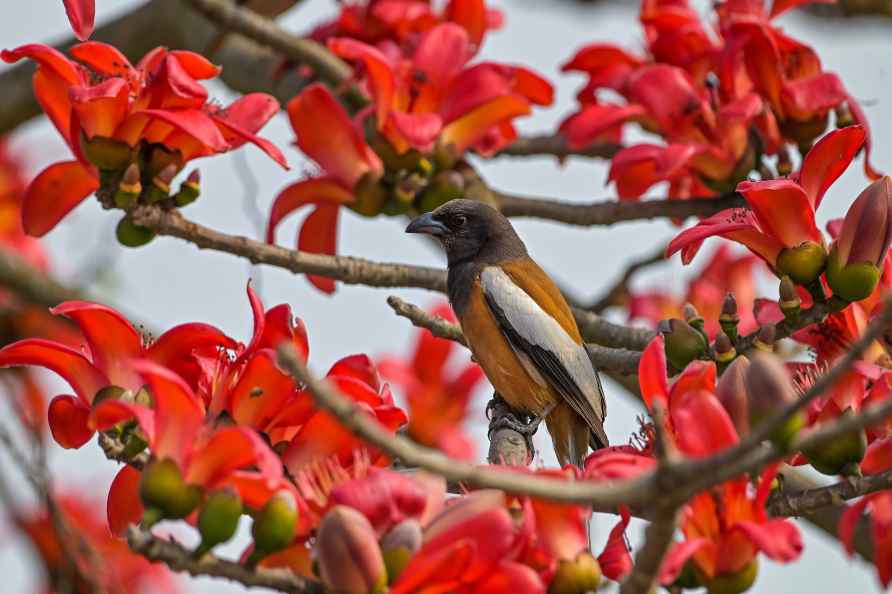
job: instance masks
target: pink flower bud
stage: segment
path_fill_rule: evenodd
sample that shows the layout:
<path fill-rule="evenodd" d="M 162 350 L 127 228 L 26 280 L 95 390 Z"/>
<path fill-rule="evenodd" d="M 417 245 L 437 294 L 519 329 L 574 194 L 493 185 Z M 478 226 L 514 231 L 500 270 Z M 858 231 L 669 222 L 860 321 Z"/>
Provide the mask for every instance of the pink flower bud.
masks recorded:
<path fill-rule="evenodd" d="M 375 531 L 364 515 L 350 507 L 337 505 L 324 516 L 319 528 L 315 549 L 321 579 L 328 589 L 344 594 L 373 594 L 385 592 L 387 579 L 384 562 Z"/>
<path fill-rule="evenodd" d="M 748 398 L 744 378 L 750 363 L 746 357 L 742 356 L 734 360 L 723 373 L 716 389 L 716 395 L 737 429 L 738 434 L 743 437 L 749 434 L 749 419 Z"/>
<path fill-rule="evenodd" d="M 852 204 L 843 221 L 839 236 L 831 251 L 827 268 L 827 280 L 835 295 L 849 302 L 864 299 L 872 293 L 879 280 L 881 266 L 892 240 L 892 179 L 886 176 L 867 187 Z"/>

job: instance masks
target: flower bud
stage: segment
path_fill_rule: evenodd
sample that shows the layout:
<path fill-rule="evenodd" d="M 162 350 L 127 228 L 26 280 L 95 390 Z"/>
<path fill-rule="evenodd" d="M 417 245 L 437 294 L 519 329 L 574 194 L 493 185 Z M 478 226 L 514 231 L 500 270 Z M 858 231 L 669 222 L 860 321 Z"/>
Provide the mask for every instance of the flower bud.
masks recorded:
<path fill-rule="evenodd" d="M 725 333 L 719 330 L 714 343 L 714 349 L 716 361 L 720 363 L 727 364 L 731 362 L 737 355 L 736 350 Z"/>
<path fill-rule="evenodd" d="M 183 207 L 197 200 L 200 195 L 200 171 L 196 169 L 190 173 L 185 182 L 182 183 L 178 192 L 174 197 L 174 203 L 179 207 Z"/>
<path fill-rule="evenodd" d="M 131 163 L 126 169 L 113 198 L 114 203 L 117 207 L 126 209 L 135 204 L 142 190 L 139 166 L 135 163 Z"/>
<path fill-rule="evenodd" d="M 753 343 L 753 347 L 759 351 L 767 353 L 773 353 L 774 349 L 776 330 L 774 324 L 763 324 L 760 328 Z"/>
<path fill-rule="evenodd" d="M 788 324 L 794 325 L 798 324 L 801 308 L 801 300 L 792 281 L 789 276 L 783 276 L 780 281 L 779 290 L 779 307 L 783 313 Z"/>
<path fill-rule="evenodd" d="M 95 136 L 89 139 L 84 139 L 82 143 L 84 154 L 88 161 L 101 170 L 110 171 L 118 171 L 126 166 L 130 162 L 133 157 L 133 151 L 130 146 L 123 142 L 111 138 L 99 136 Z"/>
<path fill-rule="evenodd" d="M 254 541 L 254 549 L 248 560 L 249 565 L 253 565 L 264 557 L 287 547 L 294 539 L 298 513 L 296 500 L 290 491 L 282 490 L 273 495 L 255 516 L 252 528 L 252 534 Z"/>
<path fill-rule="evenodd" d="M 776 270 L 782 275 L 787 275 L 796 283 L 802 285 L 808 285 L 817 279 L 824 270 L 827 259 L 827 253 L 824 246 L 811 241 L 806 241 L 793 248 L 784 248 L 778 255 L 775 266 Z"/>
<path fill-rule="evenodd" d="M 723 301 L 721 313 L 719 319 L 720 326 L 732 344 L 737 342 L 738 337 L 738 332 L 737 328 L 739 323 L 738 307 L 734 293 L 727 293 Z"/>
<path fill-rule="evenodd" d="M 892 178 L 886 176 L 867 187 L 852 204 L 845 217 L 838 237 L 831 250 L 827 266 L 827 281 L 836 296 L 849 302 L 861 300 L 869 296 L 878 283 L 884 258 L 892 241 Z"/>
<path fill-rule="evenodd" d="M 327 512 L 323 518 L 319 527 L 315 547 L 316 558 L 320 577 L 324 585 L 331 590 L 340 594 L 377 594 L 385 592 L 387 588 L 387 575 L 384 562 L 375 531 L 364 515 L 352 508 L 338 504 Z"/>
<path fill-rule="evenodd" d="M 169 149 L 163 145 L 157 144 L 153 144 L 151 150 L 145 169 L 146 171 L 146 177 L 151 178 L 155 177 L 164 169 L 172 165 L 174 168 L 174 174 L 183 168 L 183 159 L 182 154 L 179 150 L 173 149 Z M 174 177 L 172 174 L 171 179 Z"/>
<path fill-rule="evenodd" d="M 179 468 L 173 460 L 167 458 L 151 462 L 142 472 L 140 480 L 140 494 L 142 502 L 147 509 L 157 512 L 152 514 L 155 518 L 180 519 L 189 515 L 197 506 L 200 500 L 201 493 L 197 487 L 185 483 Z"/>
<path fill-rule="evenodd" d="M 163 168 L 160 172 L 153 177 L 147 192 L 146 200 L 148 204 L 156 203 L 164 200 L 169 197 L 171 190 L 170 185 L 177 172 L 177 167 L 173 164 L 169 164 Z"/>
<path fill-rule="evenodd" d="M 387 572 L 389 583 L 393 583 L 403 571 L 413 555 L 421 548 L 422 540 L 422 534 L 421 527 L 418 521 L 413 519 L 407 519 L 393 527 L 381 540 L 381 548 Z"/>
<path fill-rule="evenodd" d="M 451 200 L 462 197 L 465 185 L 463 176 L 459 173 L 452 170 L 438 172 L 431 180 L 428 186 L 422 194 L 419 202 L 418 207 L 421 212 L 428 212 Z"/>
<path fill-rule="evenodd" d="M 855 124 L 856 123 L 849 107 L 846 103 L 842 103 L 834 109 L 836 128 L 844 128 Z"/>
<path fill-rule="evenodd" d="M 777 171 L 780 176 L 789 176 L 793 171 L 793 163 L 788 149 L 783 145 L 778 152 Z"/>
<path fill-rule="evenodd" d="M 202 538 L 200 545 L 195 552 L 195 556 L 198 557 L 209 551 L 214 547 L 231 539 L 236 532 L 243 509 L 241 499 L 237 492 L 230 488 L 227 488 L 213 493 L 208 497 L 198 516 L 198 529 Z"/>
<path fill-rule="evenodd" d="M 548 594 L 584 594 L 597 591 L 602 577 L 602 572 L 597 560 L 587 551 L 583 551 L 573 560 L 560 560 L 557 569 L 548 590 Z"/>
<path fill-rule="evenodd" d="M 744 378 L 748 402 L 750 427 L 755 428 L 765 422 L 769 422 L 774 416 L 796 401 L 797 397 L 793 383 L 783 363 L 773 355 L 763 354 L 756 354 L 746 370 Z M 805 413 L 800 410 L 770 435 L 771 442 L 786 452 L 805 424 Z"/>
<path fill-rule="evenodd" d="M 685 368 L 688 363 L 702 355 L 706 351 L 707 343 L 703 335 L 688 323 L 678 319 L 670 319 L 660 323 L 659 330 L 665 335 L 665 349 L 667 358 L 674 367 L 680 370 Z"/>
<path fill-rule="evenodd" d="M 716 395 L 737 429 L 738 434 L 742 437 L 749 434 L 749 409 L 748 396 L 745 381 L 745 375 L 750 365 L 749 360 L 744 356 L 736 358 L 725 370 L 718 383 L 716 390 Z"/>
<path fill-rule="evenodd" d="M 408 206 L 414 202 L 416 197 L 426 186 L 426 181 L 424 177 L 417 173 L 412 173 L 407 176 L 398 179 L 393 190 L 392 194 L 396 202 L 402 205 Z"/>
<path fill-rule="evenodd" d="M 354 188 L 355 201 L 347 205 L 353 210 L 361 215 L 370 217 L 376 216 L 381 212 L 388 200 L 388 191 L 379 183 L 380 176 L 372 172 L 367 172 L 359 179 Z"/>
<path fill-rule="evenodd" d="M 116 236 L 120 244 L 129 247 L 139 247 L 148 243 L 157 235 L 153 230 L 137 225 L 127 214 L 118 224 L 116 228 Z"/>
<path fill-rule="evenodd" d="M 708 594 L 740 594 L 750 589 L 754 583 L 758 573 L 758 558 L 754 557 L 746 566 L 735 572 L 723 573 L 707 580 L 705 584 Z"/>
<path fill-rule="evenodd" d="M 845 434 L 832 441 L 813 448 L 803 449 L 802 453 L 815 470 L 823 474 L 832 476 L 841 475 L 860 475 L 859 464 L 864 457 L 867 447 L 867 438 L 866 433 L 862 428 Z M 854 413 L 850 407 L 838 419 L 842 420 L 854 416 Z"/>

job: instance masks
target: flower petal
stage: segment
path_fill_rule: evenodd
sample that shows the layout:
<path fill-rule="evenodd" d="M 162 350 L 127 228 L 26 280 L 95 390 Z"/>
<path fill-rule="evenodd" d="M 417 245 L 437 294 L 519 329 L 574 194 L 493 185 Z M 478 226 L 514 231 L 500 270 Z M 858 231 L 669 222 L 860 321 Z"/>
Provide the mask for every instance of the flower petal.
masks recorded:
<path fill-rule="evenodd" d="M 160 459 L 171 457 L 181 468 L 184 468 L 187 454 L 193 447 L 204 418 L 204 408 L 200 400 L 179 376 L 153 362 L 146 360 L 139 360 L 132 363 L 133 367 L 141 376 L 146 383 L 152 396 L 155 415 L 155 426 L 156 438 L 153 447 L 153 454 Z"/>
<path fill-rule="evenodd" d="M 228 427 L 218 431 L 191 456 L 185 476 L 186 482 L 212 487 L 224 481 L 236 470 L 256 466 L 260 474 L 271 484 L 277 484 L 282 477 L 282 464 L 279 458 L 255 431 L 246 427 Z"/>
<path fill-rule="evenodd" d="M 229 149 L 229 144 L 219 129 L 209 115 L 197 109 L 148 109 L 137 113 L 136 116 L 144 116 L 165 122 L 206 146 L 212 153 L 223 153 Z"/>
<path fill-rule="evenodd" d="M 129 368 L 129 361 L 142 353 L 142 339 L 127 319 L 118 312 L 108 307 L 99 304 L 81 301 L 68 301 L 50 310 L 53 314 L 62 315 L 72 320 L 79 328 L 88 343 L 94 365 L 103 370 L 110 383 L 129 388 L 137 388 L 133 384 L 134 377 Z"/>
<path fill-rule="evenodd" d="M 72 28 L 76 37 L 80 40 L 84 40 L 90 37 L 93 31 L 95 18 L 95 5 L 94 0 L 63 0 L 64 7 Z"/>
<path fill-rule="evenodd" d="M 364 69 L 363 73 L 368 84 L 374 101 L 378 130 L 382 129 L 387 119 L 388 114 L 394 107 L 396 88 L 396 80 L 390 61 L 379 49 L 351 38 L 337 38 L 329 41 L 328 45 L 332 52 L 348 61 L 360 61 Z"/>
<path fill-rule="evenodd" d="M 275 350 L 263 349 L 254 354 L 247 362 L 231 392 L 229 405 L 232 416 L 238 424 L 263 429 L 278 413 L 294 392 L 294 383 L 290 376 L 281 372 L 276 365 Z"/>
<path fill-rule="evenodd" d="M 648 345 L 644 351 L 639 362 L 638 377 L 643 401 L 648 408 L 652 408 L 658 401 L 664 408 L 668 406 L 668 398 L 669 392 L 664 340 L 663 335 L 658 335 Z"/>
<path fill-rule="evenodd" d="M 633 562 L 626 541 L 625 532 L 631 519 L 628 508 L 624 506 L 620 508 L 621 519 L 610 532 L 607 542 L 602 552 L 598 557 L 598 561 L 604 576 L 615 581 L 621 581 L 632 570 Z"/>
<path fill-rule="evenodd" d="M 437 137 L 443 128 L 441 118 L 438 114 L 430 113 L 414 113 L 392 112 L 388 121 L 389 125 L 412 147 L 423 152 L 428 152 L 432 149 Z"/>
<path fill-rule="evenodd" d="M 95 432 L 87 425 L 90 414 L 90 408 L 84 404 L 82 400 L 70 395 L 61 395 L 55 397 L 50 403 L 48 409 L 48 423 L 54 439 L 62 447 L 68 449 L 78 449 L 91 439 Z"/>
<path fill-rule="evenodd" d="M 510 561 L 502 561 L 490 572 L 473 587 L 472 594 L 503 594 L 507 593 L 516 594 L 545 594 L 546 589 L 538 573 L 529 566 L 521 563 Z"/>
<path fill-rule="evenodd" d="M 865 129 L 859 125 L 853 125 L 829 133 L 819 140 L 811 149 L 804 158 L 798 180 L 810 202 L 813 210 L 817 210 L 826 191 L 847 168 L 854 157 L 864 144 L 866 138 Z"/>
<path fill-rule="evenodd" d="M 291 308 L 288 304 L 280 304 L 266 312 L 264 330 L 258 344 L 258 348 L 276 349 L 281 342 L 290 342 L 305 362 L 309 356 L 309 347 L 306 327 L 300 318 L 293 316 Z"/>
<path fill-rule="evenodd" d="M 144 512 L 139 492 L 139 486 L 142 472 L 128 465 L 124 465 L 115 477 L 109 489 L 107 500 L 107 520 L 109 529 L 114 536 L 123 536 L 130 525 L 139 523 Z"/>
<path fill-rule="evenodd" d="M 298 250 L 315 254 L 321 254 L 335 256 L 337 248 L 337 226 L 340 209 L 338 204 L 325 203 L 317 205 L 305 220 L 299 232 L 297 244 Z M 333 279 L 326 277 L 314 275 L 307 275 L 308 280 L 322 292 L 330 294 L 335 291 L 336 285 Z"/>
<path fill-rule="evenodd" d="M 213 115 L 225 138 L 230 146 L 230 150 L 237 148 L 248 142 L 256 145 L 285 169 L 289 169 L 287 161 L 282 153 L 273 143 L 255 135 L 273 116 L 279 112 L 280 106 L 276 98 L 264 93 L 251 93 L 241 97 L 231 104 L 224 110 Z"/>
<path fill-rule="evenodd" d="M 461 26 L 467 33 L 472 44 L 479 47 L 488 28 L 487 10 L 485 0 L 450 0 L 445 10 L 445 17 L 449 20 Z"/>
<path fill-rule="evenodd" d="M 741 182 L 737 188 L 749 204 L 764 232 L 776 238 L 786 247 L 795 247 L 808 240 L 823 244 L 823 237 L 815 222 L 815 214 L 809 196 L 800 185 L 790 180 L 780 179 L 755 182 Z"/>
<path fill-rule="evenodd" d="M 66 161 L 53 164 L 41 171 L 28 187 L 22 203 L 22 222 L 25 232 L 34 236 L 41 237 L 54 228 L 61 219 L 99 187 L 98 180 L 78 161 Z"/>
<path fill-rule="evenodd" d="M 490 128 L 504 121 L 529 114 L 531 110 L 527 100 L 516 95 L 506 95 L 493 100 L 479 107 L 450 123 L 443 128 L 440 136 L 441 142 L 445 145 L 453 144 L 457 150 L 461 153 L 484 136 Z"/>
<path fill-rule="evenodd" d="M 355 126 L 342 106 L 321 83 L 314 83 L 289 102 L 286 109 L 293 129 L 297 135 L 298 147 L 322 167 L 325 172 L 346 188 L 353 188 L 363 174 L 370 171 L 380 172 L 384 169 L 381 161 L 369 148 L 360 132 Z"/>
<path fill-rule="evenodd" d="M 736 430 L 729 416 L 718 400 L 712 393 L 703 390 L 699 391 L 688 391 L 673 401 L 670 411 L 679 448 L 686 454 L 693 457 L 704 457 L 736 445 L 739 440 Z"/>
<path fill-rule="evenodd" d="M 145 357 L 163 367 L 169 368 L 185 377 L 184 368 L 194 364 L 192 355 L 197 352 L 203 351 L 235 348 L 236 342 L 214 326 L 201 323 L 186 323 L 174 327 L 164 333 L 146 349 Z"/>
<path fill-rule="evenodd" d="M 123 53 L 113 46 L 102 42 L 94 41 L 89 41 L 73 46 L 70 50 L 70 54 L 79 62 L 84 64 L 97 73 L 110 77 L 122 77 L 127 81 L 139 75 Z"/>
<path fill-rule="evenodd" d="M 386 469 L 370 468 L 367 476 L 339 483 L 330 491 L 329 502 L 333 505 L 343 504 L 360 511 L 369 521 L 380 536 L 397 524 L 408 518 L 418 519 L 425 510 L 428 500 L 427 491 L 411 477 Z"/>
<path fill-rule="evenodd" d="M 97 391 L 109 384 L 105 375 L 80 353 L 59 343 L 42 339 L 26 339 L 7 346 L 0 350 L 0 367 L 31 365 L 43 367 L 56 373 L 69 383 L 79 398 L 86 404 L 91 403 Z"/>
<path fill-rule="evenodd" d="M 268 243 L 274 243 L 276 229 L 279 223 L 291 213 L 305 205 L 322 203 L 343 204 L 352 202 L 354 198 L 353 193 L 330 177 L 322 177 L 299 181 L 287 187 L 278 194 L 273 203 L 267 225 L 266 239 Z"/>
<path fill-rule="evenodd" d="M 758 523 L 749 521 L 739 522 L 733 525 L 731 529 L 742 532 L 762 553 L 772 560 L 785 563 L 798 559 L 803 549 L 801 533 L 791 521 L 783 518 L 776 518 L 763 523 Z"/>
<path fill-rule="evenodd" d="M 659 582 L 664 585 L 669 585 L 679 576 L 688 560 L 696 553 L 705 547 L 710 547 L 714 548 L 714 544 L 707 538 L 700 537 L 700 538 L 689 539 L 674 545 L 664 559 L 659 572 Z"/>

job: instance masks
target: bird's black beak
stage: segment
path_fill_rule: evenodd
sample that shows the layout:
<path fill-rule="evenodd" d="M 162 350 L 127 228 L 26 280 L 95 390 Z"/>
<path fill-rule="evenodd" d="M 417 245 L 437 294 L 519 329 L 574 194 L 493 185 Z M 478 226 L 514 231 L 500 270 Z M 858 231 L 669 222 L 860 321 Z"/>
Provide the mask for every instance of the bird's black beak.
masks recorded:
<path fill-rule="evenodd" d="M 419 233 L 431 235 L 436 237 L 440 237 L 446 234 L 448 229 L 443 223 L 435 219 L 431 213 L 425 213 L 412 220 L 405 230 L 406 233 Z"/>

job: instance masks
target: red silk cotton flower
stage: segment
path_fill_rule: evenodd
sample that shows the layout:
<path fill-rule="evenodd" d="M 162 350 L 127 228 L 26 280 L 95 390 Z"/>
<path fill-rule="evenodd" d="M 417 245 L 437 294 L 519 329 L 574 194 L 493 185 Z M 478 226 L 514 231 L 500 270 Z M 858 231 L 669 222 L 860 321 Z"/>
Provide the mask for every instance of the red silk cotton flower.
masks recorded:
<path fill-rule="evenodd" d="M 95 20 L 95 0 L 63 0 L 64 7 L 71 26 L 76 36 L 80 41 L 84 41 L 89 38 L 93 31 Z"/>
<path fill-rule="evenodd" d="M 743 244 L 780 274 L 786 274 L 799 284 L 807 284 L 813 281 L 823 269 L 826 253 L 824 237 L 816 225 L 815 213 L 829 187 L 843 173 L 862 146 L 865 138 L 864 129 L 859 126 L 851 126 L 830 133 L 820 140 L 806 155 L 800 171 L 790 178 L 755 182 L 742 182 L 737 189 L 749 203 L 750 209 L 729 209 L 700 221 L 697 225 L 680 233 L 667 247 L 667 256 L 681 250 L 683 263 L 691 262 L 706 237 L 721 236 Z"/>
<path fill-rule="evenodd" d="M 49 46 L 33 44 L 1 52 L 0 57 L 9 64 L 28 57 L 39 63 L 34 79 L 34 91 L 39 103 L 71 149 L 76 160 L 55 163 L 43 170 L 29 186 L 23 206 L 23 225 L 28 234 L 40 236 L 51 230 L 65 215 L 99 187 L 99 170 L 121 171 L 138 155 L 145 163 L 142 173 L 150 179 L 172 163 L 178 172 L 185 162 L 201 157 L 227 152 L 249 142 L 255 144 L 286 169 L 287 163 L 278 148 L 255 134 L 280 108 L 272 96 L 261 93 L 248 94 L 224 109 L 208 101 L 208 92 L 198 81 L 214 78 L 220 70 L 197 53 L 157 48 L 145 56 L 135 67 L 115 47 L 97 42 L 87 42 L 71 47 L 72 60 Z"/>

